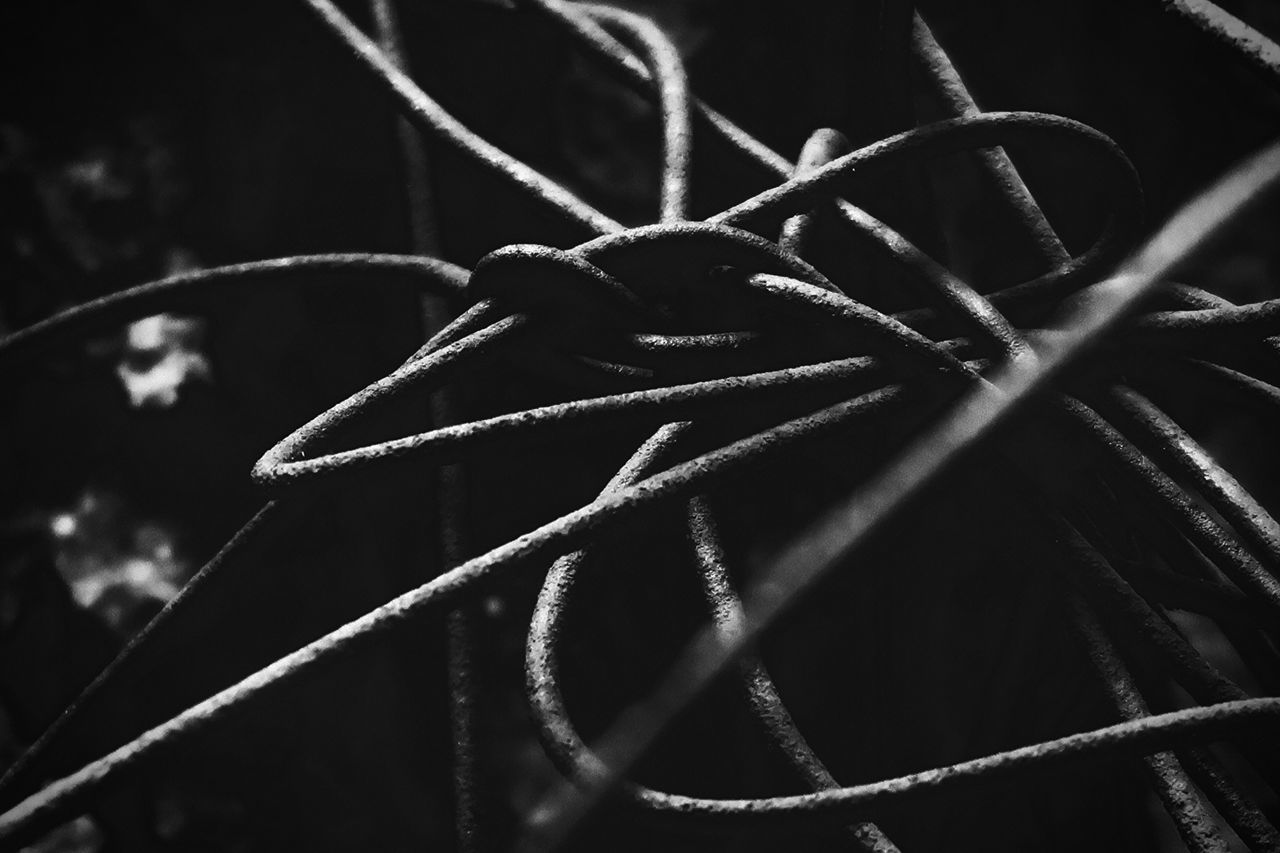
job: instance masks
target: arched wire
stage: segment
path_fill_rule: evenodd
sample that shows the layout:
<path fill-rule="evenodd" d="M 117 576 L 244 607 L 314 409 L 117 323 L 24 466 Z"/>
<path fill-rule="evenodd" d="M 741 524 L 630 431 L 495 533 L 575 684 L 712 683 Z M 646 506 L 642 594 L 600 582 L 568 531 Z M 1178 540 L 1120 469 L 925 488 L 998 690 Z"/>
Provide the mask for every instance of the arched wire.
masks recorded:
<path fill-rule="evenodd" d="M 305 0 L 308 7 L 325 25 L 323 29 L 341 41 L 357 64 L 395 98 L 404 116 L 429 135 L 451 145 L 478 165 L 504 178 L 512 185 L 533 198 L 542 202 L 565 220 L 591 232 L 602 233 L 621 230 L 622 226 L 564 188 L 524 163 L 512 157 L 473 132 L 446 111 L 417 86 L 386 54 L 329 0 Z"/>
<path fill-rule="evenodd" d="M 851 146 L 846 137 L 838 131 L 828 128 L 822 128 L 811 134 L 803 147 L 794 172 L 796 176 L 805 175 L 843 155 L 849 153 Z M 813 223 L 812 210 L 786 218 L 781 227 L 778 243 L 783 250 L 799 256 L 805 255 Z"/>
<path fill-rule="evenodd" d="M 643 53 L 644 65 L 654 82 L 662 116 L 663 150 L 659 210 L 659 222 L 677 222 L 689 219 L 692 130 L 690 94 L 682 60 L 676 47 L 660 28 L 647 18 L 626 13 L 614 7 L 595 4 L 582 4 L 578 7 L 607 27 L 615 27 L 634 38 Z"/>
<path fill-rule="evenodd" d="M 833 434 L 857 422 L 898 410 L 912 399 L 903 388 L 894 386 L 853 398 L 768 429 L 695 457 L 602 498 L 472 559 L 276 661 L 34 795 L 0 816 L 0 842 L 30 838 L 76 812 L 95 791 L 159 756 L 185 738 L 232 715 L 280 687 L 315 673 L 332 657 L 358 654 L 388 630 L 485 593 L 502 575 L 571 550 L 670 501 L 685 499 L 711 482 L 764 459 L 786 447 Z"/>
<path fill-rule="evenodd" d="M 997 188 L 1007 205 L 1015 214 L 1013 221 L 1036 251 L 1052 266 L 1059 266 L 1070 261 L 1070 255 L 1028 189 L 1013 163 L 1002 147 L 976 151 L 974 157 L 986 174 L 987 182 Z M 925 72 L 920 76 L 925 85 L 935 93 L 946 111 L 956 118 L 981 114 L 981 110 L 965 85 L 960 75 L 920 14 L 915 12 L 912 23 L 912 52 L 915 62 Z"/>
<path fill-rule="evenodd" d="M 770 740 L 803 783 L 815 791 L 840 787 L 839 783 L 800 732 L 759 655 L 748 654 L 740 661 L 739 672 L 748 704 Z M 687 521 L 702 590 L 714 622 L 724 635 L 731 636 L 741 625 L 744 615 L 741 601 L 731 579 L 715 518 L 708 498 L 701 496 L 688 502 Z M 797 175 L 805 173 L 845 153 L 850 148 L 846 139 L 836 131 L 821 128 L 809 137 L 801 153 L 796 170 Z M 802 213 L 789 218 L 782 225 L 779 243 L 784 250 L 798 254 L 802 252 L 812 225 L 812 213 Z M 885 851 L 895 849 L 892 843 L 874 823 L 855 823 L 846 827 L 855 843 L 865 849 Z"/>
<path fill-rule="evenodd" d="M 744 598 L 748 602 L 745 627 L 732 638 L 723 638 L 712 626 L 696 633 L 657 688 L 645 699 L 628 709 L 600 740 L 596 751 L 603 769 L 588 780 L 559 787 L 539 811 L 553 816 L 530 830 L 529 850 L 553 849 L 623 776 L 666 724 L 762 635 L 786 607 L 847 555 L 897 507 L 986 430 L 1003 419 L 1015 402 L 1023 401 L 1121 319 L 1175 267 L 1264 192 L 1280 181 L 1280 149 L 1278 145 L 1261 153 L 1178 214 L 1111 279 L 1091 288 L 1086 298 L 1060 320 L 1037 362 L 1029 366 L 1016 359 L 997 372 L 991 384 L 979 383 L 937 425 L 926 429 L 886 470 L 833 509 L 790 548 L 783 552 Z"/>
<path fill-rule="evenodd" d="M 526 668 L 529 696 L 541 738 L 564 773 L 573 776 L 579 772 L 578 764 L 586 751 L 570 720 L 558 686 L 557 638 L 562 632 L 561 622 L 578 569 L 589 556 L 585 549 L 561 558 L 550 569 L 536 603 L 527 643 Z M 785 759 L 796 764 L 805 781 L 820 788 L 833 787 L 837 784 L 798 733 L 759 661 L 744 662 L 744 677 L 752 709 L 780 748 Z M 734 610 L 736 599 L 723 569 L 722 552 L 712 516 L 702 497 L 690 500 L 686 524 L 715 623 L 727 631 L 740 609 Z M 664 455 L 671 455 L 689 437 L 689 421 L 667 423 L 642 445 L 605 489 L 605 494 L 635 479 Z M 898 848 L 873 824 L 863 822 L 849 827 L 854 841 L 861 849 L 890 853 Z M 669 800 L 669 794 L 636 785 L 633 790 L 637 802 L 660 808 Z M 824 158 L 824 147 L 815 145 L 809 159 L 817 166 Z M 807 228 L 803 214 L 792 226 L 798 236 Z"/>
<path fill-rule="evenodd" d="M 643 92 L 649 90 L 649 73 L 643 64 L 575 5 L 553 0 L 517 0 L 521 6 L 536 11 L 557 23 L 589 54 L 598 58 L 623 81 Z M 1033 280 L 1008 287 L 989 295 L 994 304 L 1004 310 L 1014 310 L 1061 297 L 1089 282 L 1089 277 L 1120 258 L 1117 253 L 1110 256 L 1099 254 L 1064 261 L 1051 271 Z M 701 101 L 694 100 L 695 116 L 747 158 L 777 178 L 787 178 L 795 172 L 795 165 Z M 834 201 L 837 220 L 849 228 L 852 235 L 873 247 L 889 249 L 906 258 L 922 256 L 921 252 L 896 231 L 843 199 Z M 1010 170 L 1001 168 L 1002 177 L 1012 176 Z M 1128 238 L 1123 238 L 1112 249 L 1117 250 Z M 1132 187 L 1132 179 L 1125 178 L 1124 186 Z M 927 308 L 921 315 L 929 316 Z M 967 115 L 963 109 L 958 115 Z"/>
<path fill-rule="evenodd" d="M 244 697 L 291 677 L 335 648 L 344 648 L 354 638 L 372 634 L 429 602 L 436 603 L 477 582 L 497 566 L 504 566 L 545 549 L 583 532 L 591 521 L 610 516 L 632 501 L 638 505 L 672 494 L 665 489 L 685 489 L 706 475 L 708 470 L 721 471 L 740 462 L 735 455 L 749 448 L 773 447 L 773 441 L 782 435 L 799 435 L 823 432 L 856 412 L 875 408 L 896 397 L 891 393 L 858 398 L 853 408 L 847 402 L 767 432 L 770 440 L 760 445 L 760 438 L 747 439 L 694 461 L 638 485 L 657 479 L 667 488 L 636 489 L 562 519 L 498 551 L 464 565 L 367 617 L 301 651 L 297 657 L 284 658 L 275 666 L 201 705 L 134 743 L 134 749 L 117 750 L 105 764 L 95 766 L 75 784 L 54 790 L 65 793 L 53 798 L 63 808 L 92 786 L 154 750 L 157 744 L 165 744 L 242 701 Z M 19 808 L 13 826 L 26 826 L 32 815 L 50 816 L 59 807 L 28 803 L 29 808 Z M 822 289 L 800 284 L 814 297 L 840 301 L 852 314 L 862 310 L 861 306 Z"/>
<path fill-rule="evenodd" d="M 1174 631 L 1083 535 L 1022 483 L 1026 478 L 999 464 L 1003 489 L 990 492 L 991 508 L 1010 534 L 996 539 L 1016 559 L 1029 567 L 1045 567 L 1058 578 L 1059 594 L 1070 590 L 1068 619 L 1083 642 L 1095 672 L 1107 690 L 1121 719 L 1139 719 L 1150 714 L 1100 616 L 1111 626 L 1139 627 L 1139 631 L 1124 631 L 1125 639 L 1136 636 L 1153 645 L 1173 664 L 1177 679 L 1203 700 L 1205 683 L 1237 696 L 1238 689 L 1208 666 L 1190 644 Z M 1223 812 L 1232 828 L 1251 838 L 1277 834 L 1250 798 L 1237 792 L 1223 777 L 1215 759 L 1200 747 L 1180 752 L 1177 758 L 1170 754 L 1151 754 L 1144 759 L 1151 783 L 1190 851 L 1219 851 L 1221 842 L 1212 819 L 1196 794 L 1191 776 L 1216 803 L 1227 804 Z M 1030 482 L 1039 476 L 1061 481 L 1060 466 L 1044 460 L 1043 471 L 1030 473 Z M 1028 531 L 1045 535 L 1046 539 L 1035 539 L 1024 534 Z"/>
<path fill-rule="evenodd" d="M 1264 553 L 1275 553 L 1263 532 L 1276 524 L 1222 469 L 1214 465 L 1169 418 L 1145 400 L 1128 398 L 1129 412 L 1150 433 L 1154 433 L 1157 444 L 1177 464 L 1201 474 L 1202 489 L 1218 497 L 1218 507 L 1226 509 L 1231 519 L 1247 520 L 1255 541 L 1262 542 Z M 990 183 L 1003 195 L 1017 222 L 1047 263 L 1060 264 L 1067 253 L 1004 150 L 991 148 L 976 155 Z M 1194 850 L 1220 849 L 1224 842 L 1208 831 L 1213 827 L 1192 793 L 1184 770 L 1172 756 L 1148 756 L 1147 761 L 1158 794 L 1167 805 L 1185 842 Z M 951 63 L 918 13 L 914 22 L 914 48 L 945 105 L 957 116 L 977 114 L 978 108 Z M 1106 639 L 1093 629 L 1087 613 L 1077 609 L 1075 620 L 1122 713 L 1132 716 L 1145 711 L 1144 701 L 1124 675 L 1123 666 L 1107 649 Z M 1177 319 L 1152 314 L 1135 323 L 1140 328 L 1159 328 L 1162 333 L 1178 327 Z M 1244 807 L 1230 811 L 1231 821 L 1242 829 L 1258 829 L 1257 814 L 1243 815 L 1250 810 Z M 1105 442 L 1106 437 L 1096 428 L 1090 437 Z M 1158 336 L 1167 341 L 1168 334 Z"/>
<path fill-rule="evenodd" d="M 41 355 L 57 344 L 81 340 L 84 336 L 104 333 L 141 317 L 165 311 L 182 311 L 213 304 L 227 292 L 283 286 L 311 286 L 310 276 L 336 275 L 342 285 L 363 287 L 411 281 L 429 293 L 448 298 L 458 298 L 466 286 L 469 270 L 444 261 L 423 256 L 383 254 L 327 254 L 287 257 L 184 272 L 107 295 L 75 306 L 0 339 L 0 370 L 13 370 Z"/>
<path fill-rule="evenodd" d="M 418 97 L 421 93 L 415 94 L 416 87 L 412 87 L 412 84 L 404 85 L 404 80 L 400 80 L 383 68 L 383 59 L 375 48 L 370 51 L 360 40 L 362 37 L 358 32 L 347 32 L 346 29 L 355 30 L 324 0 L 309 0 L 313 8 L 325 18 L 343 36 L 365 65 L 380 76 L 391 80 L 394 89 L 400 98 L 419 113 L 419 119 L 439 130 L 449 139 L 475 157 L 484 161 L 536 195 L 549 201 L 570 219 L 607 231 L 609 226 L 604 221 L 594 218 L 589 210 L 576 206 L 571 200 L 567 200 L 553 192 L 547 192 L 549 188 L 537 178 L 512 167 L 512 163 L 505 161 L 501 157 L 492 157 L 493 152 L 471 143 L 479 139 L 468 137 L 469 131 L 455 123 L 453 125 L 451 117 L 439 112 L 438 107 L 432 102 L 422 100 L 426 96 Z M 852 412 L 857 411 L 861 415 L 865 411 L 888 405 L 888 401 L 899 399 L 900 392 L 894 388 L 860 397 L 851 402 L 862 401 L 850 410 L 848 403 L 838 404 L 806 418 L 802 418 L 784 424 L 781 432 L 767 431 L 751 438 L 741 440 L 730 447 L 736 447 L 744 454 L 741 460 L 731 454 L 729 457 L 718 455 L 719 451 L 699 457 L 700 464 L 706 464 L 708 459 L 716 461 L 710 463 L 712 471 L 724 470 L 716 465 L 731 467 L 741 463 L 742 459 L 754 458 L 751 454 L 764 452 L 760 443 L 761 436 L 768 435 L 770 442 L 781 436 L 793 441 L 832 428 L 832 421 L 842 423 L 845 417 L 852 417 Z M 443 364 L 447 367 L 451 364 L 450 359 L 463 357 L 459 353 L 470 353 L 475 341 L 488 341 L 494 339 L 486 336 L 501 336 L 507 334 L 509 330 L 512 334 L 525 324 L 519 316 L 504 320 L 500 315 L 503 313 L 490 303 L 481 302 L 466 316 L 451 328 L 452 340 L 445 336 L 446 344 L 439 344 L 419 355 L 420 359 L 435 365 Z M 840 170 L 834 169 L 817 177 L 822 179 L 807 184 L 804 180 L 792 182 L 785 189 L 772 191 L 746 203 L 745 211 L 739 206 L 728 213 L 731 220 L 735 216 L 773 216 L 775 212 L 771 208 L 785 204 L 814 191 L 813 187 L 826 179 L 836 181 L 835 175 Z M 1005 344 L 1016 344 L 1009 338 L 1011 327 L 1000 329 L 1003 318 L 989 311 L 990 305 L 974 301 L 968 292 L 954 288 L 942 292 L 943 300 L 954 304 L 956 316 L 962 320 L 971 320 L 987 311 L 985 328 L 995 342 L 1003 341 Z M 675 479 L 663 479 L 663 475 L 648 478 L 643 483 L 657 478 L 664 486 L 677 491 L 689 488 L 689 482 L 680 477 L 688 477 L 691 481 L 705 475 L 704 469 L 685 469 L 682 465 L 664 473 L 673 475 Z M 985 126 L 986 120 L 977 119 L 954 124 L 952 127 L 957 128 L 956 135 L 968 140 L 963 145 L 986 144 L 996 137 L 984 137 L 972 128 Z M 775 276 L 762 275 L 753 279 L 753 286 L 761 291 L 776 294 L 787 292 L 789 290 L 794 291 L 797 285 L 789 284 Z M 918 141 L 923 136 L 938 140 L 951 132 L 950 127 L 942 131 L 937 126 L 900 145 L 900 149 L 894 150 L 892 145 L 883 145 L 877 153 L 877 155 L 887 151 L 891 155 L 901 150 L 912 151 L 914 145 L 923 144 Z M 139 746 L 140 751 L 155 750 L 181 735 L 173 733 L 184 730 L 181 727 L 166 729 L 163 725 L 160 729 L 165 729 L 165 732 Z M 643 490 L 634 493 L 624 490 L 622 499 L 616 496 L 604 502 L 605 506 L 614 506 L 613 501 L 635 500 L 637 505 L 644 505 L 648 501 L 657 499 L 649 496 L 655 493 Z M 810 285 L 798 285 L 806 299 L 829 300 L 835 298 L 829 291 L 823 291 Z M 97 769 L 107 773 L 118 773 L 118 768 L 131 766 L 131 762 L 141 760 L 134 757 L 134 752 L 114 764 L 108 762 Z M 403 604 L 404 612 L 420 606 L 426 606 L 424 602 L 437 600 L 431 594 L 424 593 L 420 598 L 396 599 Z M 211 712 L 205 716 L 195 714 L 186 720 L 187 730 L 192 730 L 218 714 Z M 573 521 L 558 529 L 555 533 L 546 531 L 545 528 L 540 531 L 544 537 L 548 537 L 553 541 L 558 535 L 571 536 L 575 534 L 563 532 L 575 530 Z M 452 571 L 441 578 L 442 583 L 436 592 L 442 598 L 457 591 L 444 582 L 443 578 L 450 578 L 459 583 Z M 351 628 L 351 637 L 361 636 L 379 629 L 370 625 L 382 625 L 382 622 L 373 621 L 359 628 Z M 266 680 L 255 681 L 248 690 L 239 695 L 253 695 L 253 691 L 275 683 L 269 676 Z M 595 507 L 596 516 L 587 511 L 587 515 L 582 517 L 608 518 L 610 511 L 603 507 Z M 548 547 L 543 540 L 534 535 L 531 541 L 524 544 L 531 549 Z M 477 578 L 483 578 L 486 570 L 472 567 L 475 573 L 467 576 L 470 579 L 466 583 L 479 583 Z M 233 697 L 225 700 L 222 705 L 215 703 L 209 707 L 219 709 L 230 706 L 241 699 Z M 64 804 L 68 799 L 74 799 L 74 794 L 67 794 L 65 785 L 55 797 L 61 796 Z M 312 659 L 305 656 L 292 662 L 301 668 L 310 665 L 305 662 Z M 761 809 L 762 812 L 768 812 L 772 810 L 785 810 L 785 806 L 775 804 Z M 322 656 L 330 653 L 329 651 L 313 649 L 309 646 L 313 653 Z M 310 438 L 321 438 L 323 430 L 314 430 Z M 658 487 L 657 494 L 660 494 L 665 501 L 670 495 Z M 1183 718 L 1169 724 L 1175 729 L 1182 724 Z M 849 792 L 837 792 L 832 798 L 838 799 Z M 1096 258 L 1106 254 L 1095 247 Z M 34 807 L 40 814 L 48 814 L 42 807 Z M 999 304 L 1000 295 L 996 294 L 991 301 Z M 1115 301 L 1117 304 L 1124 304 L 1124 298 L 1119 296 Z M 1018 119 L 1009 122 L 1011 127 L 1018 127 Z M 385 616 L 385 620 L 389 623 L 394 621 L 394 616 Z M 288 672 L 290 674 L 294 671 L 287 668 L 280 670 L 280 673 Z M 1087 329 L 1090 333 L 1096 333 L 1098 328 Z M 342 645 L 340 642 L 338 646 L 326 646 L 324 649 L 331 649 Z M 901 338 L 901 329 L 893 333 Z M 1130 737 L 1129 734 L 1117 735 L 1120 738 Z M 1252 710 L 1239 712 L 1247 716 Z M 965 368 L 960 368 L 961 374 L 969 371 Z M 431 356 L 445 352 L 433 360 Z M 514 552 L 517 556 L 524 553 L 518 550 Z M 880 794 L 868 794 L 873 799 Z M 279 677 L 283 679 L 290 676 L 282 674 Z M 1100 245 L 1107 243 L 1105 236 Z M 1206 321 L 1210 325 L 1218 321 Z M 587 524 L 579 518 L 578 523 Z M 400 613 L 395 608 L 391 609 L 397 614 Z M 680 471 L 679 475 L 674 475 L 673 472 Z M 851 796 L 844 799 L 858 799 Z M 340 421 L 341 417 L 330 421 Z M 421 372 L 427 371 L 423 366 Z M 1037 371 L 1029 370 L 1029 374 Z M 567 516 L 560 522 L 571 517 Z M 954 144 L 955 139 L 949 141 Z M 510 558 L 515 561 L 516 556 Z M 146 736 L 139 743 L 146 740 Z M 1106 287 L 1101 292 L 1106 292 Z M 153 734 L 159 730 L 153 730 Z M 82 781 L 86 785 L 90 783 Z"/>

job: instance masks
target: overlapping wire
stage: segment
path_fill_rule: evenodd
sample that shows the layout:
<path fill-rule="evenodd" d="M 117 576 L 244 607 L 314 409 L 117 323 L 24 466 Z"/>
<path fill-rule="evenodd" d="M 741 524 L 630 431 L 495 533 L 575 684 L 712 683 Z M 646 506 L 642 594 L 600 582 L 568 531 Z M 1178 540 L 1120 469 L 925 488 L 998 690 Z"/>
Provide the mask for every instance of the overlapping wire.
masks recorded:
<path fill-rule="evenodd" d="M 274 691 L 313 675 L 326 660 L 371 646 L 396 626 L 468 605 L 521 567 L 550 565 L 529 629 L 526 670 L 529 700 L 544 746 L 566 781 L 523 826 L 525 847 L 550 850 L 609 791 L 673 715 L 724 667 L 736 662 L 745 700 L 778 753 L 813 794 L 740 800 L 694 797 L 624 782 L 622 798 L 638 809 L 729 827 L 760 820 L 807 826 L 834 821 L 862 850 L 898 849 L 869 818 L 878 809 L 1002 776 L 1043 772 L 1082 756 L 1143 755 L 1152 783 L 1191 850 L 1226 850 L 1227 843 L 1197 789 L 1253 849 L 1279 849 L 1280 834 L 1204 743 L 1235 740 L 1263 778 L 1274 784 L 1278 750 L 1247 735 L 1280 723 L 1280 700 L 1253 697 L 1213 668 L 1162 615 L 1165 605 L 1211 614 L 1258 676 L 1280 672 L 1273 643 L 1280 623 L 1280 525 L 1144 391 L 1173 364 L 1246 405 L 1280 405 L 1276 378 L 1230 362 L 1227 344 L 1275 353 L 1280 299 L 1241 307 L 1185 284 L 1163 290 L 1166 307 L 1132 317 L 1123 336 L 1103 334 L 1212 232 L 1280 173 L 1274 151 L 1158 235 L 1119 274 L 1107 275 L 1141 236 L 1141 190 L 1127 158 L 1106 135 L 1068 118 L 1029 112 L 981 113 L 921 17 L 913 21 L 913 57 L 953 117 L 854 150 L 834 131 L 818 130 L 794 165 L 691 96 L 677 49 L 651 21 L 617 9 L 549 0 L 522 0 L 658 104 L 664 121 L 659 224 L 628 229 L 458 123 L 404 74 L 389 4 L 374 3 L 382 48 L 326 0 L 304 0 L 361 69 L 395 97 L 407 121 L 494 172 L 591 237 L 575 247 L 512 246 L 490 253 L 471 271 L 425 256 L 338 255 L 280 259 L 176 276 L 91 302 L 0 341 L 0 376 L 68 341 L 159 310 L 196 307 L 228 288 L 303 283 L 312 272 L 351 274 L 351 280 L 413 279 L 426 293 L 468 306 L 399 368 L 303 425 L 262 456 L 251 474 L 272 499 L 4 776 L 0 839 L 17 844 L 74 815 L 133 770 Z M 1115 488 L 1136 497 L 1133 523 L 1170 568 L 1122 575 L 1105 532 L 1081 531 L 1062 486 L 1079 480 L 1072 467 L 1024 442 L 996 449 L 991 465 L 1009 521 L 1039 531 L 1030 556 L 1055 568 L 1074 591 L 1073 620 L 1122 720 L 1115 725 L 896 779 L 844 788 L 809 746 L 751 644 L 801 591 L 847 557 L 867 533 L 1033 391 L 1020 417 L 1076 437 Z M 184 614 L 219 605 L 226 593 L 226 567 L 292 508 L 367 471 L 414 458 L 438 467 L 608 424 L 649 425 L 655 430 L 592 502 L 479 556 L 464 559 L 455 544 L 444 574 L 273 663 L 37 792 L 35 780 L 116 686 L 144 670 Z M 711 623 L 667 682 L 594 749 L 584 742 L 561 692 L 558 648 L 591 547 L 610 531 L 680 505 Z M 842 508 L 856 516 L 837 540 L 820 529 L 793 551 L 807 560 L 800 570 L 765 575 L 776 583 L 739 593 L 732 581 L 709 489 L 726 476 L 867 423 L 912 432 L 945 410 L 913 482 L 871 481 Z M 1020 237 L 1044 259 L 1041 276 L 984 295 L 843 195 L 856 196 L 859 175 L 917 167 L 933 157 L 967 151 L 1018 218 Z M 590 397 L 469 422 L 439 408 L 428 432 L 338 451 L 345 430 L 394 397 L 445 390 L 481 362 L 508 359 Z M 1076 257 L 1067 252 L 1004 152 L 1003 145 L 1060 146 L 1088 162 L 1109 194 L 1095 243 Z M 858 282 L 833 281 L 803 259 L 814 215 L 828 217 L 899 268 L 928 307 L 890 316 L 859 300 Z M 697 131 L 715 133 L 782 182 L 703 221 L 690 221 L 691 145 Z M 1134 639 L 1115 625 L 1126 625 L 1200 706 L 1152 716 L 1127 667 Z M 767 401 L 803 413 L 707 450 L 698 422 Z M 459 732 L 476 711 L 465 618 L 458 617 L 452 681 Z M 1105 352 L 1091 379 L 1049 384 L 1100 338 Z M 460 797 L 462 846 L 484 846 L 476 797 Z M 468 738 L 459 736 L 457 788 L 482 788 Z M 1076 307 L 1057 322 L 1045 320 L 1067 296 Z"/>

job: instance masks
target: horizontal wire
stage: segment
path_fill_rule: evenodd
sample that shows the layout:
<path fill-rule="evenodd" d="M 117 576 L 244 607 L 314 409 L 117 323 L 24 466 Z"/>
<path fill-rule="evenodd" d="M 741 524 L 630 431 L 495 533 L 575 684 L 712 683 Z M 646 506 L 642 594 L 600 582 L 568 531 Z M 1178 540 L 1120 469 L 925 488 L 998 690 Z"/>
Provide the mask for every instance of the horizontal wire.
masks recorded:
<path fill-rule="evenodd" d="M 340 275 L 345 286 L 389 283 L 404 286 L 389 274 L 403 274 L 406 280 L 437 296 L 455 297 L 463 293 L 470 271 L 439 259 L 409 255 L 363 254 L 331 254 L 285 257 L 184 272 L 107 295 L 72 307 L 0 339 L 0 369 L 11 369 L 59 344 L 164 311 L 189 310 L 212 303 L 227 292 L 281 286 L 314 285 L 309 276 Z"/>

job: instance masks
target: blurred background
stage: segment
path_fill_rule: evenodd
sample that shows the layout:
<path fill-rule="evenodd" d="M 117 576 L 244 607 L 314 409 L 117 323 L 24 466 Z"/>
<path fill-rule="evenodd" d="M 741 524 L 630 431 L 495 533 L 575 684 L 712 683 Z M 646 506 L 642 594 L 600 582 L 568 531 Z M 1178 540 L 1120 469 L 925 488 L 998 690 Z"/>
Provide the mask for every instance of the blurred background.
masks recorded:
<path fill-rule="evenodd" d="M 353 67 L 298 3 L 12 0 L 0 12 L 0 227 L 0 335 L 84 300 L 179 271 L 296 253 L 409 250 L 404 181 L 391 105 Z M 322 278 L 303 287 L 231 295 L 197 315 L 163 314 L 68 348 L 7 381 L 0 413 L 0 769 L 9 763 L 262 503 L 247 474 L 255 459 L 293 428 L 397 366 L 424 338 L 417 294 L 409 288 L 332 286 Z M 958 487 L 902 526 L 867 575 L 802 610 L 768 653 L 797 719 L 843 782 L 869 781 L 1111 721 L 1101 691 L 1080 668 L 1060 618 L 1014 562 L 974 538 Z M 188 750 L 35 848 L 42 851 L 448 849 L 454 842 L 443 627 L 428 624 L 192 743 Z M 1151 223 L 1280 131 L 1280 95 L 1154 0 L 918 3 L 983 108 L 1048 111 L 1084 121 L 1115 139 L 1139 169 Z M 63 762 L 63 772 L 440 571 L 429 470 L 410 464 L 294 512 L 243 568 L 235 615 L 190 632 Z M 660 130 L 651 104 L 618 85 L 540 17 L 485 0 L 399 3 L 414 79 L 468 126 L 629 225 L 655 220 Z M 678 43 L 698 95 L 789 158 L 817 126 L 837 127 L 860 145 L 932 117 L 928 100 L 912 94 L 905 68 L 876 49 L 876 4 L 811 0 L 657 0 L 624 5 L 655 18 Z M 1108 764 L 991 798 L 949 802 L 883 824 L 903 849 L 1179 849 L 1133 768 Z M 672 554 L 627 543 L 627 564 L 647 571 L 593 574 L 566 653 L 566 689 L 590 734 L 648 684 L 702 614 L 693 578 Z M 468 468 L 472 549 L 478 553 L 590 499 L 644 434 L 623 430 L 567 445 L 499 453 Z M 538 577 L 526 577 L 484 602 L 485 761 L 504 792 L 488 812 L 498 838 L 554 776 L 526 717 L 520 656 Z M 427 144 L 443 257 L 466 266 L 509 242 L 572 245 L 575 235 L 442 146 Z M 642 772 L 669 791 L 726 795 L 778 792 L 777 773 L 728 690 L 681 724 Z M 906 232 L 981 286 L 1012 282 L 1035 271 L 989 239 L 991 201 L 942 161 L 929 176 L 938 200 L 930 228 Z M 849 481 L 832 473 L 828 448 L 761 475 L 752 498 L 728 503 L 726 528 L 749 564 Z M 1068 149 L 1028 151 L 1017 163 L 1072 249 L 1095 235 L 1105 190 Z M 1199 272 L 1198 284 L 1242 302 L 1275 296 L 1274 212 Z M 1249 425 L 1202 418 L 1187 425 L 1240 464 L 1236 475 L 1271 507 L 1280 499 L 1280 453 Z M 767 849 L 779 839 L 704 837 L 606 814 L 582 837 L 582 849 Z M 695 139 L 694 215 L 707 216 L 770 184 L 704 134 Z M 495 412 L 564 398 L 565 390 L 498 363 L 460 389 L 467 412 Z M 394 407 L 366 427 L 368 441 L 423 429 L 422 402 Z M 1262 0 L 1221 4 L 1277 38 L 1280 7 Z M 340 4 L 363 28 L 372 29 L 366 5 Z M 886 280 L 882 308 L 907 304 Z M 895 202 L 866 201 L 894 225 Z M 804 849 L 843 848 L 843 841 L 814 837 Z"/>

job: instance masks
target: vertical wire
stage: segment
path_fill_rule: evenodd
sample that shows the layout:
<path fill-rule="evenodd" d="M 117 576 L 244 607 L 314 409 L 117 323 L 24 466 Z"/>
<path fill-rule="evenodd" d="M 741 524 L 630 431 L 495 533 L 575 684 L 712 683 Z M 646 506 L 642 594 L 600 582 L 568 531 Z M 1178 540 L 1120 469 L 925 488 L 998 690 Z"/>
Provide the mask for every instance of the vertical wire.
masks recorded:
<path fill-rule="evenodd" d="M 487 790 L 478 751 L 483 674 L 479 672 L 477 620 L 482 616 L 473 604 L 451 610 L 446 617 L 448 677 L 453 758 L 454 821 L 459 852 L 472 853 L 486 848 L 483 830 Z M 415 253 L 438 256 L 442 254 L 425 143 L 406 119 L 398 116 L 396 126 L 404 168 L 410 243 Z M 438 465 L 433 474 L 438 539 L 444 572 L 466 560 L 467 485 L 461 464 Z M 393 0 L 370 0 L 380 46 L 397 69 L 409 73 L 408 58 Z M 437 429 L 462 421 L 461 404 L 451 387 L 439 388 L 429 399 L 430 420 Z M 421 300 L 424 335 L 429 341 L 452 320 L 446 301 L 424 294 Z"/>
<path fill-rule="evenodd" d="M 660 186 L 660 222 L 682 222 L 689 218 L 692 129 L 691 97 L 682 58 L 672 41 L 649 19 L 638 16 L 621 14 L 608 6 L 586 6 L 589 14 L 608 25 L 625 28 L 637 41 L 644 54 L 658 97 L 663 138 L 663 157 Z"/>

